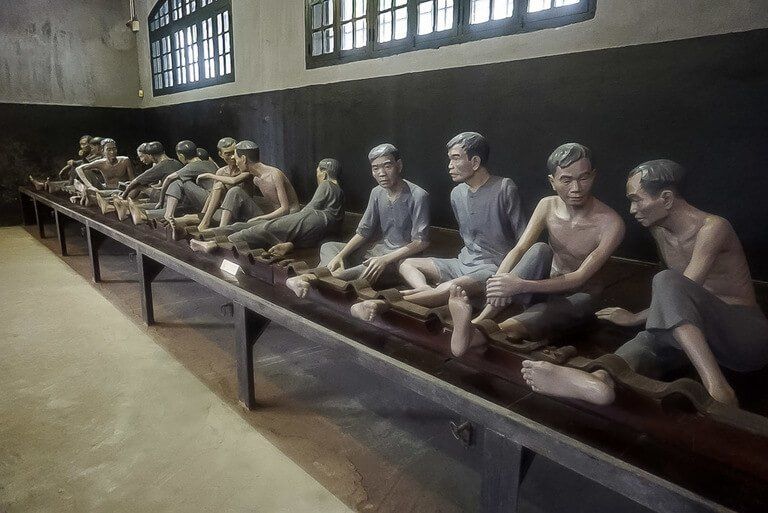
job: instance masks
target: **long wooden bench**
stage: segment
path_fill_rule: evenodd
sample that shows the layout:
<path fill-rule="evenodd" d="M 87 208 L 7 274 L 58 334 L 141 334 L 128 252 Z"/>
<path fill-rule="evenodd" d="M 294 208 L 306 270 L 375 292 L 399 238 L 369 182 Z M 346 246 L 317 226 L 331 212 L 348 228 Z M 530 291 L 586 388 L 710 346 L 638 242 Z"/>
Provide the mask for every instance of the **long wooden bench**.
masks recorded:
<path fill-rule="evenodd" d="M 483 511 L 514 511 L 518 487 L 532 456 L 539 453 L 656 511 L 763 511 L 768 502 L 767 439 L 763 434 L 715 422 L 686 405 L 621 394 L 615 405 L 600 408 L 550 399 L 515 385 L 514 353 L 499 348 L 459 360 L 446 357 L 428 365 L 416 357 L 422 344 L 445 356 L 444 334 L 416 330 L 417 324 L 394 331 L 392 325 L 368 325 L 349 318 L 342 302 L 317 300 L 324 295 L 301 301 L 284 288 L 243 273 L 235 280 L 219 270 L 217 263 L 159 235 L 89 209 L 69 204 L 62 198 L 21 188 L 25 223 L 36 223 L 42 237 L 49 214 L 53 216 L 62 253 L 66 254 L 66 223 L 71 219 L 85 225 L 94 280 L 100 280 L 98 248 L 106 236 L 136 251 L 144 320 L 153 323 L 152 280 L 166 266 L 232 300 L 235 305 L 239 399 L 248 408 L 256 407 L 251 349 L 258 335 L 271 320 L 311 339 L 348 347 L 356 362 L 456 412 L 454 435 L 483 456 Z M 604 302 L 637 308 L 647 299 L 648 278 L 655 269 L 616 261 L 617 282 L 606 292 Z M 581 335 L 598 351 L 608 351 L 627 335 L 602 328 L 594 335 Z M 756 397 L 749 407 L 757 412 L 763 403 Z"/>

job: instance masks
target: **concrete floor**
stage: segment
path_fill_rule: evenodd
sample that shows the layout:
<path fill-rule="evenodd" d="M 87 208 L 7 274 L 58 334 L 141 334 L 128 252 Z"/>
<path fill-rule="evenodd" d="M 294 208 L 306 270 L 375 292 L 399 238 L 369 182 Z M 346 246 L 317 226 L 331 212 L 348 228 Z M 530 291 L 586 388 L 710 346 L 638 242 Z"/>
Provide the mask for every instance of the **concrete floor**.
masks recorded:
<path fill-rule="evenodd" d="M 0 312 L 4 334 L 0 347 L 0 389 L 0 502 L 10 511 L 63 511 L 68 503 L 76 511 L 120 511 L 120 507 L 150 511 L 321 511 L 341 507 L 324 496 L 299 504 L 318 484 L 305 476 L 307 488 L 279 479 L 286 486 L 277 486 L 259 463 L 276 448 L 296 465 L 353 510 L 416 513 L 477 511 L 479 496 L 479 453 L 456 442 L 447 428 L 453 413 L 353 364 L 345 351 L 300 338 L 278 326 L 269 327 L 254 349 L 258 411 L 243 411 L 236 403 L 232 321 L 219 312 L 224 299 L 166 270 L 153 287 L 157 324 L 149 329 L 141 324 L 137 278 L 128 250 L 113 242 L 101 250 L 103 283 L 89 286 L 90 270 L 79 224 L 68 226 L 70 256 L 61 259 L 48 251 L 58 249 L 54 238 L 38 241 L 21 228 L 0 229 L 0 273 L 10 275 L 1 293 L 12 308 Z M 536 458 L 521 488 L 521 512 L 639 512 L 648 511 L 544 458 Z M 35 342 L 19 344 L 32 338 L 31 312 L 38 312 L 42 296 L 47 304 L 42 317 L 75 327 L 67 336 L 58 325 L 34 326 Z M 43 377 L 38 397 L 21 395 L 32 373 L 36 369 Z M 103 323 L 89 328 L 72 321 L 75 305 Z M 179 387 L 155 376 L 159 360 L 165 362 L 169 373 L 188 384 Z M 92 376 L 86 395 L 72 397 L 69 391 L 83 375 Z M 243 440 L 251 435 L 274 446 L 252 454 Z M 37 438 L 29 424 L 57 425 L 49 439 Z M 98 304 L 90 307 L 70 300 L 76 287 Z M 123 334 L 130 330 L 147 342 L 139 348 Z M 70 479 L 70 467 L 82 459 L 89 461 L 75 472 L 86 472 Z M 81 333 L 100 341 L 94 346 L 77 342 Z M 102 430 L 103 416 L 114 419 L 110 429 Z M 40 283 L 36 286 L 28 276 L 39 269 Z M 231 418 L 233 424 L 225 427 L 217 414 Z M 227 452 L 235 440 L 247 447 Z M 53 448 L 71 446 L 69 457 Z M 206 400 L 218 407 L 194 409 Z M 51 498 L 55 501 L 43 505 L 36 496 Z M 67 407 L 55 408 L 61 402 L 82 404 Z M 77 481 L 79 488 L 58 484 Z M 141 428 L 151 427 L 150 435 L 142 434 Z M 28 364 L 9 363 L 18 357 Z"/>
<path fill-rule="evenodd" d="M 2 284 L 0 322 L 0 473 L 2 503 L 7 512 L 64 511 L 152 512 L 193 511 L 310 511 L 343 512 L 348 508 L 272 445 L 122 313 L 65 264 L 18 227 L 0 230 L 0 280 Z"/>

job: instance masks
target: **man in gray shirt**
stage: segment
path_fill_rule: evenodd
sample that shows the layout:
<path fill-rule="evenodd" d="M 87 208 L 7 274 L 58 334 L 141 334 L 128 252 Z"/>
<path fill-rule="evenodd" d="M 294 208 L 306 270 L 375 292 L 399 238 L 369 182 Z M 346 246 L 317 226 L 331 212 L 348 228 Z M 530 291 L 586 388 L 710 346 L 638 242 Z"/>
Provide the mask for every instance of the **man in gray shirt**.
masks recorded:
<path fill-rule="evenodd" d="M 459 285 L 470 295 L 483 291 L 487 279 L 494 275 L 505 256 L 514 246 L 526 228 L 526 220 L 522 210 L 517 188 L 512 179 L 491 175 L 486 167 L 490 150 L 487 140 L 479 133 L 467 132 L 458 135 L 447 143 L 449 162 L 448 168 L 451 179 L 459 184 L 451 191 L 451 204 L 464 245 L 457 258 L 415 258 L 404 261 L 400 267 L 400 273 L 413 289 L 403 291 L 404 299 L 425 306 L 439 306 L 447 303 L 451 285 Z M 436 283 L 431 287 L 427 282 Z"/>
<path fill-rule="evenodd" d="M 320 252 L 320 266 L 326 266 L 335 277 L 344 280 L 366 279 L 372 284 L 378 281 L 387 270 L 390 276 L 396 276 L 395 265 L 405 258 L 423 251 L 428 245 L 429 216 L 428 195 L 424 189 L 401 178 L 403 163 L 399 150 L 389 143 L 376 146 L 368 153 L 372 173 L 378 184 L 371 192 L 368 204 L 355 234 L 347 243 L 329 242 L 322 246 Z M 317 277 L 311 274 L 305 274 L 290 279 L 285 283 L 300 297 L 305 297 L 310 285 Z M 379 232 L 382 236 L 376 242 L 370 243 Z"/>
<path fill-rule="evenodd" d="M 172 224 L 178 206 L 186 213 L 201 212 L 209 192 L 195 183 L 197 176 L 203 173 L 216 172 L 217 166 L 212 160 L 200 160 L 195 142 L 186 140 L 178 143 L 176 147 L 176 151 L 179 161 L 185 166 L 165 177 L 160 193 L 160 200 L 154 209 L 144 210 L 137 204 L 129 199 L 129 204 L 134 222 L 137 224 L 147 219 L 156 219 L 162 217 Z M 166 204 L 164 210 L 161 206 L 164 199 Z"/>

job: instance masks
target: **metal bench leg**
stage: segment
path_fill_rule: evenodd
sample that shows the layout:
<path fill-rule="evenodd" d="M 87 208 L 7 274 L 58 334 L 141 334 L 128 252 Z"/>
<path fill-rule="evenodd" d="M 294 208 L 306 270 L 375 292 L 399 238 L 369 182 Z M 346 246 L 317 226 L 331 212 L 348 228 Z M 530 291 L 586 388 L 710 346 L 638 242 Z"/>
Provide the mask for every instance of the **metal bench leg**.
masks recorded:
<path fill-rule="evenodd" d="M 55 219 L 56 225 L 56 229 L 62 257 L 63 256 L 67 256 L 66 236 L 65 231 L 67 221 L 67 217 L 62 214 L 57 210 L 54 210 Z"/>
<path fill-rule="evenodd" d="M 88 250 L 92 272 L 92 278 L 95 283 L 99 283 L 101 279 L 98 250 L 105 239 L 105 235 L 93 229 L 88 225 L 86 225 L 86 233 Z"/>
<path fill-rule="evenodd" d="M 20 201 L 22 218 L 22 222 L 24 226 L 27 226 L 35 223 L 35 212 L 34 203 L 33 199 L 25 194 L 21 193 L 19 197 Z"/>
<path fill-rule="evenodd" d="M 481 512 L 486 513 L 514 513 L 518 511 L 518 498 L 520 486 L 534 457 L 534 453 L 501 434 L 487 428 L 484 433 L 483 452 L 483 471 L 481 493 Z"/>
<path fill-rule="evenodd" d="M 256 409 L 254 378 L 253 374 L 254 368 L 252 351 L 254 344 L 269 324 L 270 320 L 249 310 L 235 301 L 234 308 L 237 376 L 238 382 L 238 401 L 249 410 Z"/>
<path fill-rule="evenodd" d="M 141 288 L 142 316 L 144 321 L 148 326 L 155 323 L 152 289 L 152 283 L 157 276 L 162 270 L 164 266 L 158 262 L 148 257 L 140 252 L 137 252 L 136 258 Z"/>
<path fill-rule="evenodd" d="M 44 221 L 41 212 L 42 205 L 37 201 L 33 199 L 35 218 L 38 229 L 39 236 L 41 239 L 45 238 Z"/>

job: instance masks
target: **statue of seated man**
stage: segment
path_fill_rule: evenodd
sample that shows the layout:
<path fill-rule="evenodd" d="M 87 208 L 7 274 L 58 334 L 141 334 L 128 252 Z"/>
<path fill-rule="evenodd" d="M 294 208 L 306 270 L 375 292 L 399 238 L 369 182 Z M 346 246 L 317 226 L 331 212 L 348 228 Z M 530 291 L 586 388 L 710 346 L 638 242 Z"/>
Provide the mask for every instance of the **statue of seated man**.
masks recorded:
<path fill-rule="evenodd" d="M 174 218 L 179 209 L 185 214 L 201 212 L 209 192 L 196 184 L 195 180 L 200 174 L 215 171 L 218 166 L 210 159 L 202 160 L 198 154 L 198 149 L 194 142 L 187 140 L 179 142 L 176 146 L 177 157 L 182 166 L 179 170 L 172 172 L 165 177 L 159 193 L 159 201 L 153 208 L 147 209 L 142 208 L 135 202 L 129 199 L 129 207 L 134 223 L 138 224 L 148 219 L 156 219 L 163 218 L 175 228 L 176 224 Z"/>
<path fill-rule="evenodd" d="M 428 193 L 417 185 L 402 178 L 403 162 L 399 150 L 391 144 L 386 143 L 373 147 L 368 156 L 373 177 L 379 184 L 372 189 L 367 206 L 359 223 L 355 235 L 347 242 L 328 242 L 322 245 L 320 251 L 320 267 L 326 266 L 335 277 L 348 281 L 362 278 L 374 285 L 386 273 L 390 282 L 396 275 L 396 267 L 404 258 L 421 252 L 429 246 L 429 216 Z M 300 297 L 305 297 L 312 282 L 318 278 L 309 272 L 287 280 L 286 285 Z M 356 309 L 353 314 L 368 318 L 367 314 Z"/>
<path fill-rule="evenodd" d="M 86 191 L 97 194 L 108 195 L 118 192 L 119 182 L 134 179 L 133 165 L 127 156 L 118 156 L 117 143 L 112 139 L 104 137 L 101 141 L 101 149 L 104 157 L 89 163 L 84 163 L 76 168 L 77 177 L 85 187 Z M 88 194 L 84 194 L 80 203 L 88 205 Z"/>
<path fill-rule="evenodd" d="M 236 143 L 235 162 L 241 173 L 233 177 L 211 175 L 206 177 L 229 185 L 237 185 L 250 178 L 263 196 L 255 196 L 248 187 L 232 187 L 227 191 L 221 204 L 221 212 L 220 227 L 226 226 L 234 221 L 270 220 L 299 211 L 300 207 L 297 195 L 293 186 L 285 174 L 278 168 L 264 164 L 260 159 L 260 149 L 256 143 L 247 140 Z"/>
<path fill-rule="evenodd" d="M 663 377 L 670 372 L 692 364 L 710 395 L 718 402 L 737 405 L 736 395 L 724 376 L 720 366 L 739 372 L 756 371 L 768 365 L 768 320 L 758 307 L 747 261 L 739 239 L 729 222 L 721 217 L 699 210 L 687 202 L 681 193 L 685 172 L 679 164 L 669 160 L 654 160 L 639 165 L 628 174 L 627 191 L 631 214 L 652 233 L 662 260 L 668 268 L 653 277 L 651 308 L 636 314 L 617 307 L 597 311 L 597 317 L 624 326 L 645 325 L 645 330 L 614 352 L 637 372 L 655 378 Z M 600 370 L 590 373 L 545 362 L 524 361 L 522 375 L 533 391 L 549 395 L 579 399 L 598 404 L 609 404 L 615 399 L 614 384 L 607 372 Z"/>
<path fill-rule="evenodd" d="M 256 190 L 252 180 L 252 175 L 246 171 L 241 172 L 234 159 L 237 141 L 229 136 L 219 139 L 217 146 L 218 156 L 225 162 L 225 166 L 218 169 L 215 174 L 203 173 L 195 180 L 210 192 L 203 211 L 204 215 L 197 228 L 200 231 L 206 230 L 214 219 L 215 214 L 219 213 L 219 222 L 221 218 L 220 207 L 225 194 L 231 187 L 238 186 L 244 188 L 251 197 Z"/>
<path fill-rule="evenodd" d="M 227 236 L 229 244 L 246 243 L 250 249 L 262 248 L 277 256 L 283 256 L 296 248 L 313 247 L 330 233 L 338 229 L 344 219 L 344 204 L 343 193 L 339 185 L 340 164 L 334 159 L 322 159 L 316 169 L 317 188 L 310 202 L 298 212 L 265 221 L 261 220 L 250 223 L 241 222 L 201 232 L 206 239 Z M 214 240 L 201 241 L 192 239 L 189 246 L 195 251 L 211 252 L 220 244 Z"/>
<path fill-rule="evenodd" d="M 117 212 L 118 217 L 121 221 L 130 214 L 128 199 L 136 201 L 141 196 L 143 200 L 140 205 L 145 208 L 150 208 L 158 202 L 159 198 L 160 185 L 165 178 L 183 167 L 178 160 L 168 157 L 162 144 L 157 141 L 142 143 L 137 150 L 137 154 L 141 162 L 150 167 L 131 181 L 120 194 L 111 200 Z"/>
<path fill-rule="evenodd" d="M 485 344 L 485 337 L 472 324 L 485 319 L 491 319 L 512 303 L 526 307 L 525 312 L 500 322 L 499 328 L 508 336 L 517 339 L 540 340 L 594 318 L 593 295 L 601 292 L 595 276 L 623 240 L 624 223 L 615 211 L 594 197 L 591 192 L 596 173 L 589 148 L 576 143 L 567 143 L 554 150 L 547 160 L 549 182 L 556 194 L 540 201 L 519 241 L 502 262 L 496 274 L 486 282 L 487 306 L 475 320 L 471 321 L 472 308 L 465 292 L 458 284 L 450 289 L 449 305 L 454 325 L 451 341 L 451 352 L 457 356 L 464 354 L 468 348 Z M 548 235 L 549 243 L 537 242 L 545 229 Z"/>
<path fill-rule="evenodd" d="M 399 270 L 401 275 L 411 288 L 402 292 L 404 299 L 429 308 L 448 304 L 451 285 L 460 285 L 470 296 L 484 291 L 486 280 L 496 273 L 506 254 L 510 251 L 524 231 L 526 223 L 516 186 L 512 179 L 491 175 L 487 167 L 490 148 L 484 136 L 475 132 L 465 132 L 457 135 L 447 143 L 448 157 L 448 171 L 452 180 L 459 184 L 451 191 L 450 200 L 464 245 L 457 258 L 409 258 L 400 265 Z M 369 320 L 389 307 L 384 300 L 369 300 L 361 303 L 359 308 L 368 312 Z"/>

